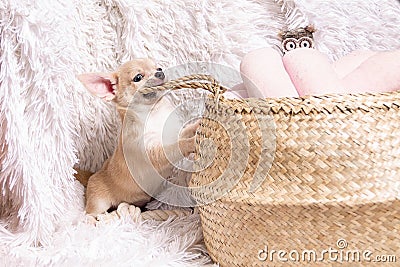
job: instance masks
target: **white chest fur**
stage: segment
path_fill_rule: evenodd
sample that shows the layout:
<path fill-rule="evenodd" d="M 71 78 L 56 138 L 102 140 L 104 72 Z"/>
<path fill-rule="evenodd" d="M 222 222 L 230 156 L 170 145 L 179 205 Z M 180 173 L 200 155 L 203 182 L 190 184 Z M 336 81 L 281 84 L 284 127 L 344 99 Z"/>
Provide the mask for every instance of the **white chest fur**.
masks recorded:
<path fill-rule="evenodd" d="M 182 128 L 183 124 L 178 114 L 175 106 L 172 102 L 168 95 L 166 95 L 154 103 L 144 103 L 132 104 L 127 112 L 124 122 L 124 141 L 129 143 L 134 147 L 136 146 L 132 142 L 136 143 L 138 142 L 143 144 L 146 149 L 156 146 L 172 144 L 178 142 L 179 133 Z"/>
<path fill-rule="evenodd" d="M 182 121 L 179 117 L 175 107 L 168 95 L 161 98 L 154 103 L 147 103 L 139 102 L 136 104 L 133 102 L 126 114 L 124 122 L 122 135 L 124 156 L 129 169 L 132 175 L 136 181 L 141 187 L 145 187 L 145 191 L 156 191 L 163 179 L 167 177 L 172 169 L 172 165 L 176 162 L 171 162 L 171 168 L 161 172 L 155 168 L 150 159 L 151 150 L 163 153 L 163 148 L 172 144 L 177 143 L 180 131 L 183 125 Z"/>

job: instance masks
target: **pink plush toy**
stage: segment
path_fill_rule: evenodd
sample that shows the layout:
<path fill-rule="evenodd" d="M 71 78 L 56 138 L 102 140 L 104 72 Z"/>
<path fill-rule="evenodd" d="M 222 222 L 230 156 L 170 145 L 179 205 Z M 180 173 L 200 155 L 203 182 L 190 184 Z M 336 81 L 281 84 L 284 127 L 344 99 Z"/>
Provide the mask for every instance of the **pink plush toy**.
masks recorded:
<path fill-rule="evenodd" d="M 288 49 L 282 58 L 280 53 L 272 48 L 264 48 L 248 53 L 243 59 L 241 65 L 242 78 L 249 97 L 292 97 L 308 95 L 317 95 L 333 93 L 341 93 L 386 92 L 400 89 L 400 50 L 387 52 L 355 51 L 333 62 L 324 54 L 315 49 L 309 49 L 313 46 L 300 40 L 296 43 L 291 37 L 291 43 L 285 45 L 283 41 L 283 47 Z"/>

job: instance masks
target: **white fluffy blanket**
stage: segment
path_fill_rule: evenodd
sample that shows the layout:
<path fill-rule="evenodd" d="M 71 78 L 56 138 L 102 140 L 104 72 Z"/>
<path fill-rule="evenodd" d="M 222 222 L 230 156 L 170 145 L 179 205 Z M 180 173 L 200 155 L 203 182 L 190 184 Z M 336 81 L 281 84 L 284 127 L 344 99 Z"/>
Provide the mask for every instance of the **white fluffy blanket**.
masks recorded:
<path fill-rule="evenodd" d="M 292 28 L 313 23 L 317 30 L 315 37 L 317 48 L 329 54 L 334 59 L 355 49 L 400 49 L 400 3 L 396 0 L 315 1 L 311 0 L 242 0 L 236 1 L 192 0 L 184 1 L 162 0 L 75 0 L 71 1 L 51 0 L 1 0 L 0 5 L 0 215 L 0 265 L 88 265 L 98 263 L 137 266 L 186 266 L 205 265 L 209 260 L 204 248 L 198 215 L 161 223 L 153 222 L 137 223 L 122 221 L 96 228 L 83 224 L 83 187 L 73 179 L 73 166 L 93 171 L 98 169 L 114 148 L 119 126 L 114 108 L 90 95 L 76 79 L 76 75 L 83 72 L 112 70 L 120 63 L 135 57 L 151 57 L 158 60 L 165 68 L 194 61 L 201 61 L 219 63 L 237 70 L 242 56 L 250 50 L 277 44 L 277 33 L 284 27 Z"/>

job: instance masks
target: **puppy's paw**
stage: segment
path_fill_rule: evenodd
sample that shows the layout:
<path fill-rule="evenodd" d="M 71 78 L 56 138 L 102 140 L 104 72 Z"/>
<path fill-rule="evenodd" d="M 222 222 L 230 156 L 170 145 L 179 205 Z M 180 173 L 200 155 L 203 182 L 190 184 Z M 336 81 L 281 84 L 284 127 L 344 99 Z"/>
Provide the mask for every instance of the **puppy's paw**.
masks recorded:
<path fill-rule="evenodd" d="M 95 216 L 90 214 L 86 214 L 85 223 L 93 226 L 96 226 L 98 221 L 97 220 Z"/>
<path fill-rule="evenodd" d="M 97 216 L 97 220 L 104 223 L 109 223 L 114 222 L 120 220 L 127 221 L 125 220 L 130 220 L 133 222 L 138 222 L 142 221 L 141 212 L 140 208 L 137 207 L 124 202 L 120 204 L 119 204 L 116 210 L 115 210 L 110 213 L 105 213 Z"/>
<path fill-rule="evenodd" d="M 183 129 L 180 135 L 180 138 L 183 139 L 194 137 L 196 134 L 196 132 L 200 124 L 200 120 L 196 120 L 196 121 L 187 125 Z"/>
<path fill-rule="evenodd" d="M 118 214 L 114 211 L 110 213 L 107 212 L 97 215 L 97 225 L 102 224 L 109 224 L 118 221 L 120 218 Z"/>
<path fill-rule="evenodd" d="M 188 157 L 191 153 L 195 153 L 196 151 L 195 135 L 193 137 L 182 139 L 179 140 L 179 148 L 184 157 Z"/>
<path fill-rule="evenodd" d="M 196 132 L 200 124 L 200 120 L 196 120 L 196 121 L 192 123 L 187 125 L 182 131 L 180 135 L 179 142 L 179 147 L 182 154 L 186 157 L 190 155 L 191 153 L 195 153 L 196 151 L 196 145 L 195 140 Z"/>

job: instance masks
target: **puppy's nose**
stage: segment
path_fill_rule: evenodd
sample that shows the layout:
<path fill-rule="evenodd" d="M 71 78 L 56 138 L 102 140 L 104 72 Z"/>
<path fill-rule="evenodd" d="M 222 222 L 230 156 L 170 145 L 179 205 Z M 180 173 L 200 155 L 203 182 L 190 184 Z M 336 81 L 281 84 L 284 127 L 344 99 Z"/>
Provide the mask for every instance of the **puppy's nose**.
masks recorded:
<path fill-rule="evenodd" d="M 160 68 L 156 70 L 158 71 L 155 73 L 155 77 L 162 80 L 165 78 L 165 75 L 161 69 Z"/>

